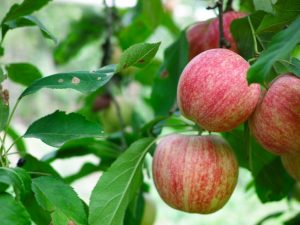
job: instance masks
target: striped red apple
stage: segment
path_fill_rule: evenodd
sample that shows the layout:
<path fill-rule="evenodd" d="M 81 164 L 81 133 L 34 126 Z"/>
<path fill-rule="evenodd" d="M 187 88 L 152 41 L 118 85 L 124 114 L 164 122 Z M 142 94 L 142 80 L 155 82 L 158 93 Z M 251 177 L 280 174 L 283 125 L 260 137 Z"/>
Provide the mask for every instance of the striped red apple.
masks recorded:
<path fill-rule="evenodd" d="M 211 131 L 219 132 L 228 131 L 236 127 L 247 120 L 255 108 L 260 96 L 260 84 L 252 84 L 249 86 L 246 79 L 246 76 L 249 65 L 247 61 L 237 54 L 229 50 L 219 48 L 208 50 L 198 55 L 189 62 L 182 73 L 178 84 L 177 93 L 177 102 L 182 114 L 186 117 L 194 121 L 204 129 Z"/>
<path fill-rule="evenodd" d="M 154 156 L 152 169 L 154 182 L 160 196 L 167 204 L 176 209 L 188 212 L 206 214 L 214 212 L 223 207 L 230 197 L 233 192 L 237 182 L 238 174 L 238 164 L 235 156 L 227 142 L 221 137 L 216 135 L 202 136 L 189 136 L 177 134 L 173 134 L 162 139 L 157 146 Z"/>
<path fill-rule="evenodd" d="M 276 78 L 271 84 L 269 88 L 259 104 L 250 120 L 250 128 L 252 133 L 261 145 L 267 150 L 275 154 L 279 154 L 280 155 L 288 153 L 295 154 L 300 154 L 300 83 L 300 79 L 290 74 L 285 74 Z"/>

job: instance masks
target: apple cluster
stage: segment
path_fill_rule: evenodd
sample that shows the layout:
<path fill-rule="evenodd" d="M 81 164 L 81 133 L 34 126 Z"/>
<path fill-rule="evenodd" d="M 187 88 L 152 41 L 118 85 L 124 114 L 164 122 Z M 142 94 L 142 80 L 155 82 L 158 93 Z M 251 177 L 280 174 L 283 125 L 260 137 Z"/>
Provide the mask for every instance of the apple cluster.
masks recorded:
<path fill-rule="evenodd" d="M 158 144 L 154 154 L 152 170 L 155 185 L 162 199 L 173 208 L 187 212 L 206 214 L 214 212 L 223 207 L 229 199 L 235 188 L 238 177 L 238 163 L 233 151 L 227 142 L 219 134 L 210 134 L 210 132 L 224 132 L 232 130 L 248 120 L 251 133 L 265 149 L 282 157 L 283 164 L 290 175 L 300 181 L 300 120 L 300 79 L 291 74 L 285 74 L 278 77 L 272 82 L 268 90 L 262 91 L 260 85 L 256 83 L 249 85 L 247 81 L 247 71 L 251 65 L 237 53 L 236 44 L 232 38 L 229 27 L 233 19 L 244 16 L 240 13 L 230 12 L 224 15 L 224 32 L 231 45 L 232 50 L 217 48 L 218 38 L 213 39 L 214 35 L 218 36 L 218 20 L 212 20 L 199 23 L 192 27 L 188 32 L 190 47 L 190 61 L 183 71 L 180 77 L 177 90 L 177 102 L 182 115 L 193 121 L 203 129 L 209 131 L 209 135 L 191 135 L 173 134 L 162 138 Z M 196 31 L 203 32 L 206 34 L 197 38 Z"/>

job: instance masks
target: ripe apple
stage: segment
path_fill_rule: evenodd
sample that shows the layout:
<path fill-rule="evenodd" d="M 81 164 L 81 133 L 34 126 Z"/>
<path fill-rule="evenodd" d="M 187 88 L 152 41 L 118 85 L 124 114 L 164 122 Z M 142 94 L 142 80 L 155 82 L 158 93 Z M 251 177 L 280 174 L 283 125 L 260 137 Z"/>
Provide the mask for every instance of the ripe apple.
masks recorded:
<path fill-rule="evenodd" d="M 121 127 L 119 119 L 117 113 L 117 109 L 115 103 L 111 101 L 108 107 L 103 109 L 99 112 L 99 117 L 102 123 L 104 131 L 109 133 L 110 132 L 114 132 L 119 131 Z M 131 103 L 126 99 L 122 96 L 121 96 L 114 97 L 120 108 L 120 112 L 125 126 L 131 123 L 131 121 L 133 113 L 133 107 Z"/>
<path fill-rule="evenodd" d="M 145 203 L 144 201 L 144 208 L 143 215 L 141 223 L 141 225 L 153 225 L 156 217 L 156 206 L 154 202 L 150 196 L 146 194 L 144 196 Z"/>
<path fill-rule="evenodd" d="M 190 60 L 197 55 L 202 52 L 209 49 L 218 48 L 219 46 L 219 22 L 218 18 L 208 20 L 199 22 L 191 26 L 187 31 L 187 38 L 189 46 L 189 58 Z M 232 36 L 230 30 L 230 26 L 233 20 L 246 16 L 244 13 L 231 11 L 232 12 L 227 12 L 223 14 L 223 23 L 224 35 L 226 39 L 229 43 L 231 45 L 230 50 L 238 52 L 237 46 L 235 41 Z"/>
<path fill-rule="evenodd" d="M 282 163 L 285 169 L 289 175 L 293 178 L 298 181 L 300 181 L 300 155 L 298 154 L 285 154 L 281 156 Z"/>
<path fill-rule="evenodd" d="M 275 154 L 296 153 L 300 153 L 300 79 L 290 74 L 285 74 L 278 77 L 271 83 L 270 87 L 258 105 L 253 115 L 250 119 L 250 128 L 252 133 L 261 145 L 267 150 Z"/>
<path fill-rule="evenodd" d="M 222 137 L 216 135 L 202 136 L 189 136 L 177 134 L 173 134 L 162 139 L 157 146 L 153 159 L 153 164 L 152 169 L 154 182 L 158 192 L 163 200 L 172 207 L 179 210 L 195 213 L 208 214 L 216 211 L 223 207 L 230 197 L 236 185 L 238 176 L 238 164 L 236 158 L 229 145 Z"/>
<path fill-rule="evenodd" d="M 260 95 L 260 84 L 252 84 L 249 86 L 246 79 L 246 75 L 249 65 L 247 61 L 237 54 L 229 50 L 220 48 L 208 50 L 198 55 L 189 62 L 182 73 L 178 84 L 177 95 L 177 102 L 182 114 L 186 117 L 194 121 L 204 129 L 217 132 L 228 131 L 236 127 L 245 121 L 254 110 Z"/>
<path fill-rule="evenodd" d="M 229 42 L 230 46 L 230 50 L 235 51 L 233 52 L 238 52 L 237 45 L 234 39 L 231 34 L 230 29 L 231 24 L 233 20 L 246 16 L 246 14 L 244 13 L 231 11 L 223 14 L 223 25 L 224 35 L 225 39 Z M 217 48 L 219 45 L 219 22 L 218 18 L 215 18 L 209 25 L 207 31 L 207 37 L 206 39 L 207 43 L 207 47 L 208 49 Z"/>
<path fill-rule="evenodd" d="M 202 52 L 206 50 L 208 50 L 206 42 L 207 42 L 207 38 L 206 34 L 208 26 L 211 20 L 206 20 L 208 21 L 202 21 L 195 24 L 190 27 L 189 28 L 187 31 L 187 39 L 189 46 L 189 58 L 190 60 L 197 55 Z"/>

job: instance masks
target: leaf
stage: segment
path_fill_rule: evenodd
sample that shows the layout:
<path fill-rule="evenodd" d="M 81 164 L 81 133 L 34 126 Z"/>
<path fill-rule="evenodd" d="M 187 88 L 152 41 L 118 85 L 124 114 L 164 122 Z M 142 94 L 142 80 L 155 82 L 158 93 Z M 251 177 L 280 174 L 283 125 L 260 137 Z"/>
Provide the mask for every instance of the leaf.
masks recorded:
<path fill-rule="evenodd" d="M 0 220 L 2 225 L 29 225 L 31 224 L 30 219 L 30 217 L 23 205 L 11 196 L 7 194 L 0 194 Z"/>
<path fill-rule="evenodd" d="M 70 30 L 68 34 L 65 39 L 61 41 L 54 51 L 54 57 L 55 63 L 60 65 L 64 64 L 68 62 L 73 58 L 77 56 L 80 51 L 87 45 L 97 40 L 99 40 L 105 28 L 105 18 L 92 11 L 85 12 L 85 10 L 82 16 L 78 21 L 71 22 L 73 23 L 70 26 Z"/>
<path fill-rule="evenodd" d="M 27 95 L 32 94 L 43 88 L 60 89 L 66 89 L 68 88 L 76 90 L 83 93 L 88 93 L 92 92 L 96 90 L 107 83 L 115 73 L 115 65 L 109 65 L 104 67 L 97 70 L 91 72 L 87 71 L 81 71 L 65 73 L 61 73 L 48 76 L 37 80 L 33 83 L 23 92 L 19 98 L 20 99 Z"/>
<path fill-rule="evenodd" d="M 270 0 L 264 1 L 258 0 L 254 0 L 255 10 L 257 11 L 262 10 L 266 12 L 272 13 L 273 12 L 273 8 L 272 1 Z"/>
<path fill-rule="evenodd" d="M 300 28 L 299 30 L 300 22 L 300 17 L 294 21 L 289 27 L 282 31 L 276 34 L 272 39 L 267 49 L 264 51 L 262 53 L 256 62 L 252 65 L 248 71 L 248 80 L 250 83 L 257 82 L 262 83 L 265 81 L 270 82 L 275 76 L 270 77 L 268 76 L 271 70 L 274 63 L 280 59 L 283 59 L 287 57 L 289 53 L 291 53 L 295 46 L 299 43 L 300 35 Z"/>
<path fill-rule="evenodd" d="M 300 222 L 300 213 L 297 214 L 297 215 L 287 220 L 282 224 L 286 225 L 298 225 Z"/>
<path fill-rule="evenodd" d="M 14 141 L 15 145 L 14 145 L 16 149 L 21 155 L 25 153 L 26 153 L 27 149 L 23 138 L 20 138 L 21 135 L 18 134 L 16 130 L 11 127 L 8 127 L 7 131 L 7 135 Z"/>
<path fill-rule="evenodd" d="M 7 77 L 5 73 L 4 72 L 3 68 L 0 66 L 0 83 L 2 83 Z M 0 55 L 1 57 L 1 53 Z"/>
<path fill-rule="evenodd" d="M 266 13 L 262 11 L 257 11 L 247 17 L 246 17 L 238 19 L 235 19 L 231 24 L 230 30 L 234 38 L 237 43 L 238 48 L 241 55 L 243 57 L 247 60 L 251 59 L 251 58 L 255 57 L 256 54 L 254 48 L 254 42 L 251 30 L 250 23 L 250 21 L 252 25 L 254 30 L 256 30 Z M 260 51 L 261 49 L 262 51 L 262 47 L 257 42 Z"/>
<path fill-rule="evenodd" d="M 277 218 L 284 214 L 284 211 L 278 211 L 280 212 L 276 212 L 266 216 L 260 220 L 260 221 L 255 224 L 256 225 L 261 225 L 265 224 L 265 222 L 271 219 Z"/>
<path fill-rule="evenodd" d="M 25 0 L 20 4 L 14 4 L 10 9 L 3 19 L 1 24 L 2 24 L 8 21 L 14 20 L 20 17 L 28 15 L 40 9 L 51 1 L 52 0 L 34 0 L 36 1 L 29 0 Z"/>
<path fill-rule="evenodd" d="M 29 175 L 24 169 L 20 168 L 12 168 L 0 167 L 0 183 L 2 183 L 13 186 L 16 193 L 17 198 L 20 199 L 24 198 L 25 195 L 30 192 L 31 188 L 31 179 Z"/>
<path fill-rule="evenodd" d="M 136 80 L 142 84 L 151 86 L 153 83 L 155 76 L 155 75 L 159 69 L 161 65 L 161 62 L 157 60 L 154 60 L 151 62 L 143 68 L 139 70 L 134 74 L 133 75 L 135 80 Z"/>
<path fill-rule="evenodd" d="M 136 44 L 130 47 L 123 52 L 120 58 L 120 62 L 117 66 L 116 72 L 117 71 L 118 72 L 131 66 L 142 67 L 146 65 L 150 62 L 157 52 L 160 45 L 160 42 L 156 43 L 142 43 Z"/>
<path fill-rule="evenodd" d="M 286 61 L 286 63 L 284 63 L 286 66 L 289 72 L 290 72 L 300 77 L 300 60 L 296 58 L 292 58 L 291 61 L 291 62 Z"/>
<path fill-rule="evenodd" d="M 151 97 L 151 104 L 154 110 L 156 116 L 166 116 L 169 112 L 176 102 L 176 97 L 178 81 L 181 74 L 184 68 L 188 62 L 188 43 L 187 43 L 185 31 L 183 31 L 178 39 L 170 46 L 165 50 L 164 55 L 164 63 L 159 73 L 156 77 L 154 81 Z M 163 99 L 164 104 L 160 104 Z"/>
<path fill-rule="evenodd" d="M 78 225 L 87 225 L 87 216 L 83 204 L 73 189 L 69 186 L 64 183 L 60 180 L 53 177 L 47 176 L 42 177 L 36 178 L 32 180 L 32 189 L 38 202 L 45 210 L 56 213 L 61 213 L 70 220 L 74 221 Z"/>
<path fill-rule="evenodd" d="M 7 32 L 10 30 L 22 27 L 33 26 L 37 26 L 40 30 L 45 38 L 47 38 L 57 43 L 57 39 L 56 38 L 43 24 L 39 19 L 33 16 L 24 16 L 14 20 L 8 21 L 3 24 L 2 25 L 2 40 L 3 40 Z"/>
<path fill-rule="evenodd" d="M 39 119 L 31 124 L 24 135 L 25 138 L 36 138 L 40 139 L 45 143 L 54 147 L 58 147 L 70 140 L 79 138 L 90 137 L 101 137 L 103 132 L 99 124 L 93 122 L 87 121 L 84 117 L 79 114 L 74 113 L 66 114 L 63 112 L 57 111 L 40 119 Z"/>
<path fill-rule="evenodd" d="M 255 186 L 257 194 L 261 201 L 263 203 L 271 201 L 278 201 L 287 196 L 290 192 L 294 184 L 294 182 L 288 175 L 285 171 L 283 167 L 281 162 L 280 157 L 277 157 L 269 163 L 265 165 L 261 171 L 257 175 L 255 179 Z"/>
<path fill-rule="evenodd" d="M 106 140 L 97 140 L 93 138 L 84 138 L 80 139 L 77 139 L 69 141 L 62 145 L 57 151 L 53 152 L 50 153 L 43 158 L 43 159 L 49 161 L 47 162 L 51 162 L 57 159 L 61 159 L 68 158 L 76 156 L 80 156 L 89 154 L 93 154 L 97 156 L 103 160 L 113 160 L 117 158 L 120 154 L 121 152 L 120 147 L 115 144 Z"/>
<path fill-rule="evenodd" d="M 24 63 L 12 63 L 14 64 L 10 64 L 6 65 L 6 69 L 8 74 L 8 76 L 11 80 L 15 82 L 23 85 L 28 86 L 34 81 L 42 77 L 42 75 L 40 71 L 34 66 L 32 64 Z"/>
<path fill-rule="evenodd" d="M 0 90 L 0 131 L 3 131 L 4 129 L 7 125 L 8 120 L 9 116 L 9 99 L 8 91 L 6 90 Z"/>
<path fill-rule="evenodd" d="M 141 224 L 145 207 L 145 200 L 143 194 L 143 193 L 140 189 L 136 194 L 135 198 L 131 201 L 126 211 L 125 217 L 124 220 L 124 225 L 132 225 Z M 152 216 L 154 216 L 153 214 Z"/>
<path fill-rule="evenodd" d="M 61 178 L 59 174 L 54 170 L 50 164 L 44 161 L 39 160 L 33 156 L 29 154 L 27 154 L 22 157 L 24 160 L 25 161 L 23 166 L 21 167 L 26 170 L 35 173 L 30 176 L 35 177 L 41 176 L 41 174 L 46 174 L 51 175 L 56 177 Z"/>
<path fill-rule="evenodd" d="M 128 205 L 135 195 L 142 182 L 142 168 L 145 156 L 154 140 L 153 138 L 144 138 L 135 142 L 117 159 L 107 171 L 103 173 L 92 193 L 90 200 L 89 223 L 91 225 L 122 225 L 126 209 Z"/>
<path fill-rule="evenodd" d="M 97 172 L 103 170 L 103 168 L 101 168 L 102 160 L 100 164 L 101 165 L 95 165 L 91 163 L 86 163 L 82 166 L 80 170 L 74 174 L 66 177 L 64 177 L 64 181 L 69 184 L 90 174 L 97 171 Z"/>
<path fill-rule="evenodd" d="M 150 1 L 146 0 L 142 0 L 143 14 L 145 18 L 148 18 L 145 21 L 148 26 L 148 27 L 155 28 L 159 25 L 162 19 L 163 15 L 163 8 L 161 0 L 152 0 Z"/>

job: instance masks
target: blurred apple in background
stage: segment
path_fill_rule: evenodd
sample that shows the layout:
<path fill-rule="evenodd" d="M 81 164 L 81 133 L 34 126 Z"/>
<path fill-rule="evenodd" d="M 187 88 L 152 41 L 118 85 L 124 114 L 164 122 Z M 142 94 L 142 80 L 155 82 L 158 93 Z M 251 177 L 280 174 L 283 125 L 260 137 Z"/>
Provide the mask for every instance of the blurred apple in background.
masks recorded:
<path fill-rule="evenodd" d="M 152 170 L 154 182 L 157 190 L 162 199 L 170 206 L 176 209 L 187 212 L 206 214 L 212 213 L 223 207 L 229 199 L 236 186 L 238 175 L 238 164 L 235 155 L 226 141 L 222 137 L 214 135 L 204 136 L 190 136 L 177 134 L 173 134 L 162 138 L 158 145 L 154 154 Z"/>
<path fill-rule="evenodd" d="M 145 199 L 143 215 L 141 225 L 153 225 L 155 221 L 156 217 L 156 207 L 155 203 L 151 197 L 147 194 L 144 194 L 144 201 Z"/>

